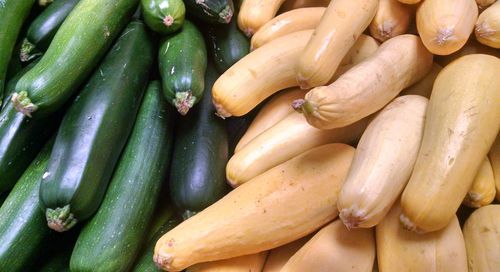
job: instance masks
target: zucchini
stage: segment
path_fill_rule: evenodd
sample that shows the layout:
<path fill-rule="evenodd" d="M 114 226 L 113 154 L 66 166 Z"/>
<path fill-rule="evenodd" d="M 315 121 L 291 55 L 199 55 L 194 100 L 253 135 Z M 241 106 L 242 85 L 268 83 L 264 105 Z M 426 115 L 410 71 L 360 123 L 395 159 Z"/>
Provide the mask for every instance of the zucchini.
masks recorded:
<path fill-rule="evenodd" d="M 117 0 L 113 1 L 93 0 L 82 0 L 74 9 L 62 24 L 44 55 L 38 64 L 20 79 L 11 100 L 18 110 L 29 117 L 36 110 L 38 116 L 48 115 L 61 107 L 71 96 L 81 83 L 89 76 L 120 32 L 129 21 L 138 4 L 138 0 Z"/>
<path fill-rule="evenodd" d="M 20 271 L 34 271 L 32 270 L 27 270 L 27 266 L 33 263 L 44 248 L 44 244 L 50 236 L 50 230 L 45 227 L 45 221 L 39 200 L 39 188 L 42 176 L 47 165 L 50 154 L 50 147 L 53 141 L 46 145 L 36 158 L 26 170 L 3 204 L 0 209 L 0 271 L 7 271 L 11 272 Z"/>
<path fill-rule="evenodd" d="M 43 11 L 30 25 L 27 31 L 26 37 L 23 41 L 20 52 L 20 60 L 24 62 L 28 61 L 39 55 L 48 48 L 51 41 L 59 28 L 65 19 L 80 0 L 57 0 Z"/>
<path fill-rule="evenodd" d="M 141 0 L 142 13 L 144 18 L 144 20 L 148 27 L 156 32 L 163 34 L 167 34 L 172 33 L 176 31 L 181 28 L 184 22 L 185 14 L 185 6 L 183 0 Z"/>
<path fill-rule="evenodd" d="M 4 96 L 6 99 L 4 100 L 0 109 L 4 108 L 7 103 L 9 100 L 11 94 L 14 90 L 17 83 L 22 76 L 27 73 L 30 69 L 34 67 L 39 60 L 40 59 L 37 59 L 30 63 L 26 66 L 22 68 L 14 75 L 10 78 L 5 87 Z"/>
<path fill-rule="evenodd" d="M 181 31 L 167 37 L 162 40 L 159 52 L 159 67 L 163 85 L 163 92 L 168 102 L 175 106 L 180 114 L 186 115 L 190 108 L 200 100 L 203 94 L 204 84 L 204 76 L 207 64 L 207 54 L 203 37 L 194 24 L 186 20 Z"/>
<path fill-rule="evenodd" d="M 57 231 L 66 231 L 79 221 L 90 217 L 98 208 L 103 198 L 107 185 L 131 130 L 141 101 L 148 78 L 153 59 L 153 46 L 150 38 L 143 23 L 136 21 L 129 24 L 80 94 L 75 100 L 64 117 L 56 138 L 49 164 L 40 191 L 41 200 L 45 208 L 49 227 Z"/>
<path fill-rule="evenodd" d="M 111 181 L 105 197 L 97 213 L 83 229 L 73 250 L 70 263 L 71 271 L 129 271 L 138 252 L 141 248 L 141 242 L 147 231 L 145 227 L 150 223 L 162 183 L 165 179 L 169 165 L 172 142 L 173 123 L 172 114 L 162 96 L 160 82 L 155 81 L 150 84 L 143 101 L 132 133 Z"/>
<path fill-rule="evenodd" d="M 234 6 L 232 0 L 202 0 L 204 1 L 196 0 L 184 0 L 185 4 L 186 4 L 188 13 L 206 22 L 213 23 L 221 23 L 226 24 L 230 22 L 233 16 L 234 12 Z"/>
<path fill-rule="evenodd" d="M 51 246 L 47 248 L 41 256 L 40 256 L 37 264 L 39 268 L 37 271 L 40 272 L 70 272 L 69 267 L 71 254 L 77 239 L 80 232 L 80 228 L 76 228 L 62 234 L 51 236 Z"/>
<path fill-rule="evenodd" d="M 207 27 L 206 34 L 208 41 L 208 46 L 214 61 L 215 66 L 219 73 L 223 73 L 239 60 L 249 53 L 250 49 L 250 43 L 248 39 L 239 29 L 235 19 L 226 26 L 215 26 L 211 25 Z"/>
<path fill-rule="evenodd" d="M 36 0 L 1 0 L 0 3 L 0 72 L 0 104 L 1 104 L 7 71 L 14 47 L 23 23 L 30 11 L 35 1 Z"/>
<path fill-rule="evenodd" d="M 205 89 L 206 93 L 199 105 L 186 119 L 179 123 L 177 127 L 173 155 L 170 177 L 170 196 L 176 207 L 189 211 L 184 214 L 201 211 L 222 197 L 228 190 L 225 177 L 225 168 L 228 157 L 228 139 L 224 121 L 216 116 L 210 93 L 210 89 L 219 75 L 211 64 L 207 70 Z"/>

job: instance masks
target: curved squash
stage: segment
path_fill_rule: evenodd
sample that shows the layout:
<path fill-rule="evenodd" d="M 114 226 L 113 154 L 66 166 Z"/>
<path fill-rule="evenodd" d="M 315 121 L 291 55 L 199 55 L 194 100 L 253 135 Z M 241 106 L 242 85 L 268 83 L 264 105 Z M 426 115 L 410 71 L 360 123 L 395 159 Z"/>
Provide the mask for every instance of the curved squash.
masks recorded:
<path fill-rule="evenodd" d="M 435 80 L 442 69 L 442 67 L 438 64 L 434 62 L 431 69 L 424 78 L 404 90 L 400 93 L 401 96 L 406 95 L 419 95 L 428 98 L 430 98 Z"/>
<path fill-rule="evenodd" d="M 249 37 L 250 37 L 261 27 L 270 20 L 274 18 L 281 5 L 285 0 L 244 0 L 241 5 L 237 20 L 239 28 Z"/>
<path fill-rule="evenodd" d="M 489 7 L 480 14 L 476 23 L 475 32 L 476 39 L 481 43 L 489 46 L 495 48 L 500 49 L 500 2 L 498 1 Z"/>
<path fill-rule="evenodd" d="M 396 0 L 380 0 L 379 3 L 378 9 L 375 16 L 370 24 L 369 29 L 371 35 L 378 40 L 382 42 L 387 40 L 393 37 L 406 33 L 409 27 L 410 21 L 412 17 L 412 9 L 408 6 L 401 3 Z"/>

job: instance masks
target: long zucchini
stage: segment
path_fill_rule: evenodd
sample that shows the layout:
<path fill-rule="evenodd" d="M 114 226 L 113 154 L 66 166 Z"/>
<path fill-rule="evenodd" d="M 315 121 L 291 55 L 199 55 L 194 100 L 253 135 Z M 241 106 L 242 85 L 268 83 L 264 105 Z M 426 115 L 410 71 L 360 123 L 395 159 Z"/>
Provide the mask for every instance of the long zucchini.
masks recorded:
<path fill-rule="evenodd" d="M 233 16 L 234 12 L 234 6 L 232 0 L 202 0 L 204 1 L 196 0 L 184 0 L 185 4 L 186 4 L 188 13 L 191 14 L 200 19 L 210 23 L 222 23 L 226 24 L 230 22 Z"/>
<path fill-rule="evenodd" d="M 59 28 L 65 19 L 80 0 L 57 0 L 43 11 L 30 25 L 20 51 L 20 60 L 24 62 L 28 61 L 45 51 L 48 48 L 51 41 Z"/>
<path fill-rule="evenodd" d="M 0 3 L 0 72 L 0 105 L 2 100 L 5 81 L 7 71 L 14 47 L 23 23 L 30 11 L 35 1 L 36 0 L 2 0 Z"/>
<path fill-rule="evenodd" d="M 55 111 L 63 105 L 65 101 L 69 99 L 78 86 L 88 77 L 120 32 L 130 19 L 138 4 L 138 0 L 117 0 L 113 1 L 93 0 L 82 0 L 69 15 L 59 29 L 46 52 L 38 64 L 18 81 L 12 101 L 18 110 L 29 117 L 36 110 L 39 117 Z"/>
<path fill-rule="evenodd" d="M 64 118 L 60 127 L 40 192 L 41 200 L 45 208 L 49 227 L 59 231 L 66 231 L 79 221 L 90 217 L 98 208 L 103 198 L 109 180 L 130 132 L 142 98 L 153 59 L 153 46 L 150 38 L 143 23 L 135 21 L 128 25 L 119 39 L 69 109 Z"/>

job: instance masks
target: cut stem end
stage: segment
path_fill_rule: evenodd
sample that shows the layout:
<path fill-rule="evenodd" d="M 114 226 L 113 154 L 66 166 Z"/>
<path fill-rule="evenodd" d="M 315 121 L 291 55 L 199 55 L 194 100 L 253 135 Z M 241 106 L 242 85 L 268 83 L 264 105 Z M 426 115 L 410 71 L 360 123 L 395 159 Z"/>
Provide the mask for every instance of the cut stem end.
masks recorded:
<path fill-rule="evenodd" d="M 34 104 L 33 104 L 28 96 L 28 94 L 26 91 L 22 91 L 18 93 L 13 93 L 11 97 L 11 101 L 16 110 L 21 113 L 31 118 L 32 116 L 31 114 L 37 110 L 38 108 L 39 107 Z"/>
<path fill-rule="evenodd" d="M 62 208 L 50 209 L 49 207 L 46 211 L 46 216 L 48 227 L 58 232 L 63 232 L 68 230 L 72 228 L 78 221 L 70 211 L 70 205 L 67 205 Z"/>
<path fill-rule="evenodd" d="M 176 93 L 176 97 L 173 101 L 174 106 L 176 107 L 178 112 L 183 116 L 187 114 L 188 112 L 193 106 L 196 101 L 196 97 L 192 96 L 192 92 L 190 91 L 185 91 L 187 92 L 182 92 Z"/>

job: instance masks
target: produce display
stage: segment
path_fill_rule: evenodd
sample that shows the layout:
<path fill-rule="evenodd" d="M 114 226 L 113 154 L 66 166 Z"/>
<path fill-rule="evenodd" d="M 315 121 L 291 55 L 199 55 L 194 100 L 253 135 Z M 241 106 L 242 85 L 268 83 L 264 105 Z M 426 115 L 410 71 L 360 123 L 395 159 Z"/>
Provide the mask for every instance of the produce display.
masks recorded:
<path fill-rule="evenodd" d="M 0 272 L 129 272 L 185 271 L 190 272 L 386 272 L 437 271 L 499 272 L 500 265 L 500 1 L 494 0 L 21 0 L 0 0 Z"/>

